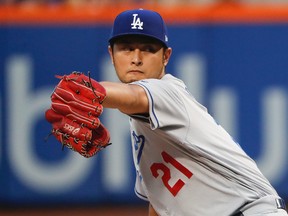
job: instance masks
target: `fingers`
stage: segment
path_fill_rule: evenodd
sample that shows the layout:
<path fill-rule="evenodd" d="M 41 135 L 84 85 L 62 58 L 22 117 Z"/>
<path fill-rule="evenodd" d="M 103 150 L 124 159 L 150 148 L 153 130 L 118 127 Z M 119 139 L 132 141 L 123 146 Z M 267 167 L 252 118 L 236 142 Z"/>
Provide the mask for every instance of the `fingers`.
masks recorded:
<path fill-rule="evenodd" d="M 74 92 L 85 97 L 86 97 L 91 100 L 95 100 L 100 103 L 102 103 L 105 98 L 106 94 L 106 91 L 104 87 L 95 80 L 81 73 L 74 72 L 73 74 L 63 76 L 62 79 L 58 85 L 58 86 L 62 88 L 69 89 Z"/>
<path fill-rule="evenodd" d="M 81 96 L 78 95 L 73 92 L 69 91 L 69 89 L 65 89 L 60 87 L 56 87 L 51 97 L 51 101 L 60 103 L 60 101 L 72 107 L 76 110 L 81 110 L 85 112 L 89 113 L 89 115 L 93 115 L 97 117 L 102 114 L 103 110 L 103 106 L 98 103 L 93 102 L 85 97 L 81 95 Z"/>
<path fill-rule="evenodd" d="M 52 102 L 51 107 L 55 112 L 64 116 L 69 119 L 74 121 L 78 123 L 78 124 L 82 124 L 87 127 L 91 129 L 95 129 L 99 127 L 100 123 L 100 122 L 99 118 L 81 110 L 74 109 L 74 108 L 69 106 L 69 105 L 61 103 Z"/>

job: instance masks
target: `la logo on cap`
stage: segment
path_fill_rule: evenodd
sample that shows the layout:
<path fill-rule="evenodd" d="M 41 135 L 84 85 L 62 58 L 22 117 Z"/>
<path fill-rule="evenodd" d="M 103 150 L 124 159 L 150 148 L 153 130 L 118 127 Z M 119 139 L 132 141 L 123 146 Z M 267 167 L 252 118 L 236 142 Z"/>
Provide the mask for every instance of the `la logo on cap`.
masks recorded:
<path fill-rule="evenodd" d="M 138 18 L 138 14 L 133 14 L 133 22 L 131 24 L 132 28 L 131 26 L 131 29 L 138 29 L 143 30 L 143 21 L 142 23 L 139 16 Z"/>

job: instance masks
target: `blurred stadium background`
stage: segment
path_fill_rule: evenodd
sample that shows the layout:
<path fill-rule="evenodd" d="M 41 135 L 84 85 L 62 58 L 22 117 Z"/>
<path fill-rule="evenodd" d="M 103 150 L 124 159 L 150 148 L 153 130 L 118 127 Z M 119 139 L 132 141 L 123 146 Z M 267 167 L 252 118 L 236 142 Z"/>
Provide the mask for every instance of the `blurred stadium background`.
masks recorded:
<path fill-rule="evenodd" d="M 287 57 L 288 43 L 288 0 L 93 0 L 0 0 L 0 174 L 0 215 L 103 215 L 147 215 L 147 203 L 140 200 L 134 195 L 134 172 L 131 155 L 127 118 L 116 111 L 106 109 L 101 119 L 111 132 L 113 144 L 94 158 L 87 160 L 67 150 L 62 151 L 60 146 L 52 136 L 45 142 L 45 137 L 49 134 L 50 126 L 44 121 L 44 112 L 49 105 L 49 97 L 57 81 L 53 75 L 68 73 L 75 70 L 85 72 L 90 71 L 94 79 L 117 81 L 116 77 L 107 52 L 107 40 L 114 17 L 123 10 L 135 8 L 144 8 L 156 10 L 162 14 L 168 24 L 169 42 L 173 49 L 173 56 L 167 71 L 184 79 L 195 97 L 207 106 L 212 114 L 233 136 L 251 157 L 255 159 L 259 167 L 284 199 L 288 202 L 288 61 Z"/>

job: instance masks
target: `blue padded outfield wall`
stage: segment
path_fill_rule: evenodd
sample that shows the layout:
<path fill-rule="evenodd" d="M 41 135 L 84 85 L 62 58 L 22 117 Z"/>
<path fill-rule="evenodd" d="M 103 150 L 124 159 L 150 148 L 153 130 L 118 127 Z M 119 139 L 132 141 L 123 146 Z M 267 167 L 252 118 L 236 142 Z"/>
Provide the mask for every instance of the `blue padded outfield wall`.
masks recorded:
<path fill-rule="evenodd" d="M 0 120 L 0 174 L 0 204 L 17 204 L 90 203 L 137 203 L 141 201 L 134 195 L 134 174 L 128 126 L 128 118 L 115 110 L 105 110 L 101 120 L 111 130 L 113 144 L 92 159 L 85 159 L 67 149 L 61 150 L 61 146 L 52 136 L 45 142 L 51 126 L 44 120 L 44 112 L 49 106 L 50 102 L 49 98 L 54 86 L 58 83 L 55 74 L 67 74 L 74 70 L 86 72 L 90 71 L 93 79 L 117 81 L 107 50 L 107 41 L 110 31 L 110 24 L 103 25 L 54 25 L 6 25 L 0 26 Z M 168 25 L 169 39 L 173 52 L 167 71 L 185 80 L 190 90 L 200 102 L 205 105 L 220 124 L 224 126 L 250 156 L 256 160 L 260 168 L 282 197 L 288 200 L 288 59 L 288 23 L 258 24 L 198 24 L 181 25 Z"/>

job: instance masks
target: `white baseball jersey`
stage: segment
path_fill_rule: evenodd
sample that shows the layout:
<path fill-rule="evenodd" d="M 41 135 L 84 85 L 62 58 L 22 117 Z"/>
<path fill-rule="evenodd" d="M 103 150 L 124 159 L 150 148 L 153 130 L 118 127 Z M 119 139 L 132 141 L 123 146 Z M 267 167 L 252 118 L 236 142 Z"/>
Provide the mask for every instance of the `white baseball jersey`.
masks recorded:
<path fill-rule="evenodd" d="M 167 74 L 161 79 L 148 79 L 131 83 L 144 87 L 149 100 L 149 117 L 145 117 L 136 115 L 130 116 L 131 135 L 134 161 L 137 174 L 135 188 L 136 194 L 141 198 L 149 201 L 160 216 L 182 216 L 191 215 L 196 216 L 231 215 L 247 203 L 267 195 L 274 195 L 278 197 L 277 193 L 261 173 L 252 159 L 246 155 L 240 147 L 221 126 L 217 124 L 204 107 L 195 100 L 188 91 L 184 83 L 171 75 Z"/>

